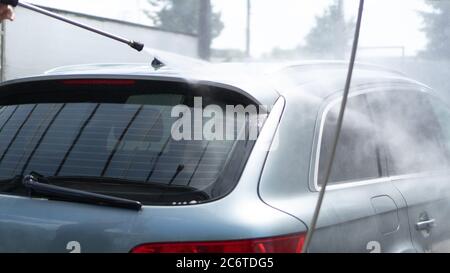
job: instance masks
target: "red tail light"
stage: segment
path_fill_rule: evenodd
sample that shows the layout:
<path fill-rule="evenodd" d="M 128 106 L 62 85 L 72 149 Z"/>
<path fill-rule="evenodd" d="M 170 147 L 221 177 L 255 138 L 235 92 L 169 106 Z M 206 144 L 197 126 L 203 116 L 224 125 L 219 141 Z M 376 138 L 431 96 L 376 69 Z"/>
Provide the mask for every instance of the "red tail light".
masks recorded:
<path fill-rule="evenodd" d="M 135 81 L 133 80 L 119 79 L 77 79 L 73 80 L 65 80 L 61 82 L 65 85 L 118 85 L 123 86 L 134 85 Z"/>
<path fill-rule="evenodd" d="M 144 244 L 136 247 L 130 252 L 135 253 L 301 253 L 305 238 L 305 234 L 295 234 L 286 236 L 270 238 L 246 240 L 228 241 L 201 242 L 171 243 L 156 243 Z"/>

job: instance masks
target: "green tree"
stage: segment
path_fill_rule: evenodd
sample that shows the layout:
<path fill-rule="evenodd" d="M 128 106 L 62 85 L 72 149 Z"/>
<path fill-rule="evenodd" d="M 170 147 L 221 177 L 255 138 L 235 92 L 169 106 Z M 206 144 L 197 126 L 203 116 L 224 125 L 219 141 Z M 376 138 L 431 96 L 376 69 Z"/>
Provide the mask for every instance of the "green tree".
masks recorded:
<path fill-rule="evenodd" d="M 349 52 L 352 35 L 353 24 L 346 21 L 344 16 L 342 0 L 335 0 L 325 11 L 321 16 L 317 16 L 315 25 L 306 37 L 306 46 L 300 49 L 306 54 L 322 58 L 338 58 L 340 59 L 345 57 L 347 52 Z"/>
<path fill-rule="evenodd" d="M 426 48 L 421 55 L 430 58 L 443 58 L 450 59 L 450 1 L 426 1 L 433 9 L 432 11 L 428 12 L 422 12 L 423 19 L 424 23 L 423 32 L 424 30 L 428 39 L 428 43 Z"/>
<path fill-rule="evenodd" d="M 213 39 L 219 36 L 223 29 L 224 25 L 221 19 L 221 13 L 213 11 L 210 1 L 200 0 L 148 0 L 150 4 L 157 10 L 153 12 L 147 12 L 147 14 L 154 22 L 155 26 L 165 30 L 199 35 L 200 40 L 199 51 L 199 55 L 204 58 L 209 58 L 209 51 Z M 202 33 L 207 30 L 210 33 Z M 205 22 L 209 24 L 208 26 L 205 26 Z M 205 20 L 205 16 L 210 18 Z M 208 52 L 201 52 L 206 50 Z"/>

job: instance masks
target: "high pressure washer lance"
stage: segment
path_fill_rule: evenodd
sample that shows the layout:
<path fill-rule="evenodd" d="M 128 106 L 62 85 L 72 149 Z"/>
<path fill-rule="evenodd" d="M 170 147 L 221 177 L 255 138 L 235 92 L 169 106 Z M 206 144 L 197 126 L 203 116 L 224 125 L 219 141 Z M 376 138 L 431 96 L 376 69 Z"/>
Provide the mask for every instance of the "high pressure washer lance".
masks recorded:
<path fill-rule="evenodd" d="M 10 5 L 14 7 L 18 6 L 50 17 L 70 24 L 84 29 L 103 36 L 117 41 L 128 45 L 132 48 L 140 52 L 145 48 L 144 44 L 139 42 L 127 39 L 93 27 L 87 25 L 68 18 L 49 11 L 31 4 L 24 2 L 19 2 L 19 0 L 0 0 L 0 4 Z M 156 70 L 167 65 L 167 62 L 159 57 L 153 54 L 153 59 L 150 65 Z"/>
<path fill-rule="evenodd" d="M 144 47 L 144 44 L 131 40 L 126 39 L 116 35 L 100 30 L 84 24 L 59 15 L 44 9 L 28 3 L 24 2 L 20 2 L 17 0 L 0 0 L 1 4 L 9 5 L 14 7 L 19 6 L 42 14 L 53 18 L 73 25 L 87 30 L 109 38 L 123 43 L 128 45 L 134 49 L 138 51 L 142 51 Z"/>

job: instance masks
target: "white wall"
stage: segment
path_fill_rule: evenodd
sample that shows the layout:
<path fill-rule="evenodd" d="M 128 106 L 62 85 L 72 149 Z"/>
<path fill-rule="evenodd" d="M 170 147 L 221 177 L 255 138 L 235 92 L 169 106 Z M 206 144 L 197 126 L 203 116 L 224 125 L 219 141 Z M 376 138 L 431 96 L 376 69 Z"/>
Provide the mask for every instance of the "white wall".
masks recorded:
<path fill-rule="evenodd" d="M 18 7 L 16 11 L 16 20 L 12 22 L 5 22 L 5 31 L 3 35 L 2 74 L 3 80 L 39 74 L 56 67 L 68 65 L 94 63 L 136 62 L 141 63 L 150 62 L 152 58 L 144 52 L 137 52 L 126 45 L 37 13 Z M 197 38 L 189 35 L 161 31 L 148 27 L 130 24 L 107 19 L 90 17 L 66 12 L 57 12 L 68 17 L 129 39 L 143 42 L 145 46 L 193 57 L 197 57 Z"/>

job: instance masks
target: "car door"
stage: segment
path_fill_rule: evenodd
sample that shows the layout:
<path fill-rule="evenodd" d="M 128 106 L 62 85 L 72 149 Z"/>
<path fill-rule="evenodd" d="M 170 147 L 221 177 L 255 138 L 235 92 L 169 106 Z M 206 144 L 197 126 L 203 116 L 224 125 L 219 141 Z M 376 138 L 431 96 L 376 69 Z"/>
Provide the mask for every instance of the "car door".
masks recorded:
<path fill-rule="evenodd" d="M 399 86 L 386 89 L 380 92 L 373 93 L 367 97 L 374 114 L 387 154 L 387 169 L 393 183 L 402 194 L 408 207 L 409 224 L 413 243 L 418 252 L 450 252 L 450 232 L 448 222 L 450 218 L 450 196 L 449 177 L 445 171 L 449 165 L 449 154 L 444 141 L 444 135 L 430 100 L 431 96 L 419 88 L 412 86 Z"/>
<path fill-rule="evenodd" d="M 384 152 L 379 145 L 379 137 L 364 93 L 358 94 L 354 93 L 349 100 L 332 170 L 323 207 L 335 212 L 338 220 L 328 228 L 320 230 L 314 238 L 310 248 L 311 252 L 331 251 L 336 252 L 368 252 L 372 253 L 389 252 L 408 252 L 413 250 L 409 232 L 406 205 L 401 195 L 386 176 L 386 169 L 384 157 Z M 317 153 L 319 157 L 314 179 L 316 191 L 323 184 L 325 168 L 328 164 L 336 123 L 341 100 L 337 99 L 328 105 L 323 113 L 319 136 L 320 140 Z M 326 217 L 325 213 L 320 217 Z"/>

